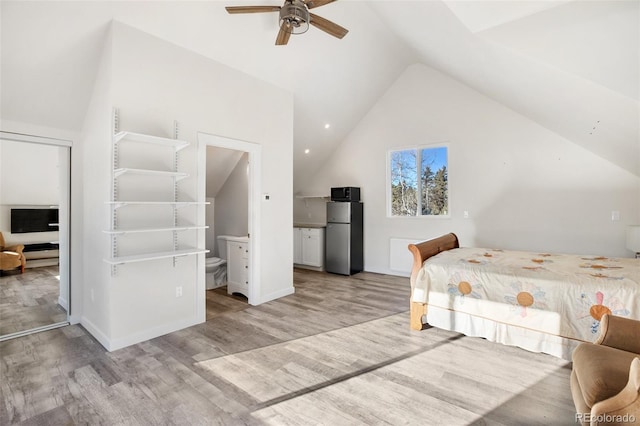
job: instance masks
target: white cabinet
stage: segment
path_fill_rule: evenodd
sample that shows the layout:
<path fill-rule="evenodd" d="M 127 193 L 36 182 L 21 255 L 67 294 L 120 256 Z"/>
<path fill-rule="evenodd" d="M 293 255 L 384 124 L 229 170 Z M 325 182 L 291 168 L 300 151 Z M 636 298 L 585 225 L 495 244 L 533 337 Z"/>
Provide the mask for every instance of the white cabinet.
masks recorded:
<path fill-rule="evenodd" d="M 111 228 L 103 231 L 111 237 L 111 256 L 103 261 L 113 266 L 112 273 L 115 273 L 115 267 L 122 264 L 168 258 L 174 258 L 174 264 L 177 257 L 206 253 L 208 250 L 196 247 L 196 237 L 195 230 L 208 228 L 195 224 L 196 210 L 189 210 L 180 221 L 178 210 L 186 207 L 205 203 L 190 201 L 179 201 L 182 195 L 178 183 L 189 175 L 178 170 L 178 152 L 190 144 L 185 141 L 121 131 L 113 136 L 112 198 L 107 204 L 111 207 Z M 168 153 L 171 158 L 172 167 L 166 167 L 166 162 L 160 162 Z M 151 167 L 138 166 L 145 161 L 150 161 Z M 180 239 L 177 234 L 189 234 Z M 123 167 L 123 163 L 127 165 L 137 164 L 132 167 Z M 140 150 L 140 144 L 144 145 L 144 150 Z M 127 212 L 120 212 L 121 208 Z"/>
<path fill-rule="evenodd" d="M 293 255 L 294 259 L 294 264 L 302 264 L 302 228 L 297 228 L 297 226 L 294 230 L 294 244 L 293 242 L 294 251 Z"/>
<path fill-rule="evenodd" d="M 324 240 L 321 229 L 312 229 L 302 228 L 302 264 L 319 267 L 323 267 L 324 247 Z"/>
<path fill-rule="evenodd" d="M 324 265 L 324 228 L 302 228 L 296 227 L 294 230 L 294 263 L 299 265 L 310 266 L 318 268 L 322 268 Z"/>
<path fill-rule="evenodd" d="M 239 293 L 248 298 L 249 272 L 249 245 L 248 241 L 227 241 L 227 294 Z"/>

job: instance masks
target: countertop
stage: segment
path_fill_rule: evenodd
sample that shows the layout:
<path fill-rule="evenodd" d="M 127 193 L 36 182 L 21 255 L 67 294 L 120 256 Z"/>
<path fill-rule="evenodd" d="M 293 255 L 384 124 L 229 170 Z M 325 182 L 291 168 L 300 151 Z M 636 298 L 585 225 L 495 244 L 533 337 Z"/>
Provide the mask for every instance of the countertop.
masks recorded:
<path fill-rule="evenodd" d="M 306 223 L 308 224 L 302 223 L 294 223 L 293 226 L 295 228 L 325 228 L 326 226 L 326 224 L 314 224 Z"/>

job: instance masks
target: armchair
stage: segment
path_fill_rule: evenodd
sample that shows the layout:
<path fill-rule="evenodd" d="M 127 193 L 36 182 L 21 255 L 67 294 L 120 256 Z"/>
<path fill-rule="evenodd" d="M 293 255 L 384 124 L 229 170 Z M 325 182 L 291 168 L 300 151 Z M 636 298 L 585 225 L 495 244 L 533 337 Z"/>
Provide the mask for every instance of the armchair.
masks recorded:
<path fill-rule="evenodd" d="M 624 425 L 640 423 L 640 321 L 606 314 L 601 318 L 599 339 L 593 343 L 581 343 L 572 353 L 573 367 L 571 378 L 571 391 L 577 413 L 576 418 L 583 426 L 592 425 Z"/>
<path fill-rule="evenodd" d="M 4 271 L 11 270 L 20 267 L 20 272 L 23 273 L 26 265 L 26 260 L 23 252 L 24 246 L 20 244 L 19 245 L 5 246 L 5 241 L 1 231 L 0 233 L 0 275 Z"/>

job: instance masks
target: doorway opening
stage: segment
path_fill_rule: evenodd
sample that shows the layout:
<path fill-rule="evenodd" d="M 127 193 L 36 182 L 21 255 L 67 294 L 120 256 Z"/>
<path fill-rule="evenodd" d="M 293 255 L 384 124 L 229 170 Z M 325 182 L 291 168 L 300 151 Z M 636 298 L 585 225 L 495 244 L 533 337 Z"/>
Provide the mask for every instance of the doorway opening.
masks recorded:
<path fill-rule="evenodd" d="M 0 302 L 3 307 L 3 318 L 0 324 L 0 341 L 68 325 L 71 311 L 70 286 L 69 236 L 71 141 L 7 132 L 0 132 L 0 242 L 3 259 L 0 275 Z"/>
<path fill-rule="evenodd" d="M 199 180 L 199 197 L 208 202 L 204 209 L 205 224 L 210 228 L 204 231 L 205 247 L 210 251 L 203 266 L 205 277 L 205 288 L 202 293 L 207 318 L 211 317 L 211 309 L 206 309 L 207 295 L 231 295 L 237 300 L 255 304 L 258 299 L 259 285 L 259 248 L 260 234 L 258 225 L 260 216 L 260 185 L 261 145 L 208 134 L 198 133 Z"/>

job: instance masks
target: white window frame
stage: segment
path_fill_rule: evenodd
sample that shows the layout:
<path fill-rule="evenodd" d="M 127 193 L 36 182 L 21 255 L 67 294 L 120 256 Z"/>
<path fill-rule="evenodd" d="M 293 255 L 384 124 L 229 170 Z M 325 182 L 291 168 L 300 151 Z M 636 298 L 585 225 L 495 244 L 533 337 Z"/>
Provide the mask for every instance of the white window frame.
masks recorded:
<path fill-rule="evenodd" d="M 450 174 L 450 168 L 449 161 L 450 147 L 448 142 L 442 142 L 430 144 L 408 146 L 388 149 L 386 157 L 386 210 L 387 218 L 396 219 L 447 219 L 451 217 L 450 189 L 451 187 L 449 178 L 447 181 L 447 191 L 448 207 L 446 215 L 427 215 L 417 214 L 414 216 L 400 216 L 392 214 L 391 164 L 392 153 L 412 150 L 416 150 L 416 164 L 418 173 L 417 180 L 417 213 L 421 211 L 421 180 L 419 176 L 421 167 L 422 154 L 422 150 L 427 149 L 446 148 L 447 152 L 447 173 Z"/>

